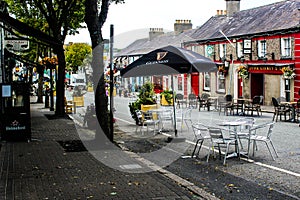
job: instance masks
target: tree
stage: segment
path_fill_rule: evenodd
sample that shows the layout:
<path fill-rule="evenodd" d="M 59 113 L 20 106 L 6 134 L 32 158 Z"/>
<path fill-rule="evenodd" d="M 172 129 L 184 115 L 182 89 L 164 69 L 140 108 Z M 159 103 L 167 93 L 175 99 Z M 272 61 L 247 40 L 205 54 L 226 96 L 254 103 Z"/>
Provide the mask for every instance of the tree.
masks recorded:
<path fill-rule="evenodd" d="M 82 66 L 83 64 L 84 59 L 92 52 L 92 49 L 90 45 L 85 43 L 75 43 L 71 44 L 65 48 L 66 64 L 68 71 L 73 71 L 75 74 L 77 71 L 79 66 Z"/>
<path fill-rule="evenodd" d="M 66 65 L 63 45 L 66 37 L 69 34 L 73 34 L 77 32 L 77 29 L 82 27 L 81 24 L 84 18 L 84 1 L 72 0 L 65 1 L 57 0 L 46 0 L 42 1 L 36 0 L 6 0 L 9 6 L 9 12 L 13 14 L 15 18 L 27 24 L 32 27 L 36 28 L 53 37 L 53 39 L 58 45 L 53 46 L 53 45 L 49 43 L 54 41 L 49 41 L 48 46 L 52 47 L 54 52 L 57 56 L 58 60 L 58 79 L 56 87 L 56 109 L 55 114 L 61 116 L 65 114 L 64 105 L 64 87 L 65 71 Z M 23 30 L 24 34 L 31 35 L 35 34 L 29 31 L 33 30 Z M 39 38 L 38 34 L 36 37 Z"/>
<path fill-rule="evenodd" d="M 111 2 L 118 3 L 123 3 L 124 0 L 85 0 L 85 15 L 84 19 L 87 25 L 90 35 L 92 45 L 93 53 L 92 65 L 93 71 L 93 81 L 94 85 L 95 97 L 96 113 L 98 121 L 103 131 L 108 137 L 111 141 L 113 136 L 109 134 L 108 121 L 108 107 L 107 109 L 108 101 L 105 89 L 104 73 L 103 56 L 103 43 L 102 28 L 107 18 L 109 7 Z M 96 140 L 97 138 L 97 132 L 96 134 Z"/>

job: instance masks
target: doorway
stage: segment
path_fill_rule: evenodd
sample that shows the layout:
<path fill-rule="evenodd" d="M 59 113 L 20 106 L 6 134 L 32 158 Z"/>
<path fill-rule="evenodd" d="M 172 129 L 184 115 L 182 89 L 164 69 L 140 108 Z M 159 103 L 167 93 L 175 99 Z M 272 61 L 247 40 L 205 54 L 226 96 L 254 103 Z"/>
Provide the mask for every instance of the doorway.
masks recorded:
<path fill-rule="evenodd" d="M 264 75 L 262 74 L 256 73 L 252 73 L 251 76 L 251 98 L 253 98 L 255 96 L 259 96 L 264 95 Z"/>

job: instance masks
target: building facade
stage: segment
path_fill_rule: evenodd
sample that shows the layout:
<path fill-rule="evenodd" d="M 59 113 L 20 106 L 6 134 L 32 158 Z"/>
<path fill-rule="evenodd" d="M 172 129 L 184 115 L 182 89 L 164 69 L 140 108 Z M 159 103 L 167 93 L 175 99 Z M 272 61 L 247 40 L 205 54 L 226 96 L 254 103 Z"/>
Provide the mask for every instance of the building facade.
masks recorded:
<path fill-rule="evenodd" d="M 240 97 L 251 98 L 258 95 L 263 96 L 265 105 L 272 105 L 271 101 L 272 97 L 284 97 L 288 100 L 295 101 L 300 98 L 300 31 L 299 27 L 300 11 L 300 2 L 296 0 L 289 0 L 276 3 L 247 10 L 239 11 L 239 0 L 226 0 L 227 11 L 218 11 L 217 15 L 211 18 L 190 36 L 196 39 L 184 43 L 184 47 L 195 51 L 212 59 L 217 64 L 219 69 L 217 73 L 192 75 L 199 78 L 199 84 L 195 84 L 191 83 L 192 88 L 199 93 L 209 93 L 213 96 L 218 95 L 232 94 L 236 98 Z M 197 78 L 192 78 L 192 80 L 197 80 Z"/>

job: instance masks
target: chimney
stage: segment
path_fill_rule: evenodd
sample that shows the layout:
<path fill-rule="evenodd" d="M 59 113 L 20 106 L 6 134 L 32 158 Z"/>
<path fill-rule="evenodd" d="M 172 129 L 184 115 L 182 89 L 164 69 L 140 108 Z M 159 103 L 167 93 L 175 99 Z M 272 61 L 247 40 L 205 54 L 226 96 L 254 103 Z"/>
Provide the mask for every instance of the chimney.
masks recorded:
<path fill-rule="evenodd" d="M 160 35 L 164 34 L 163 28 L 150 28 L 149 35 L 149 39 L 150 41 L 154 38 Z"/>
<path fill-rule="evenodd" d="M 226 10 L 217 10 L 217 16 L 227 15 L 226 14 Z"/>
<path fill-rule="evenodd" d="M 234 15 L 235 13 L 240 11 L 240 0 L 225 0 L 226 2 L 226 8 L 227 16 L 230 17 Z"/>
<path fill-rule="evenodd" d="M 182 33 L 183 31 L 192 29 L 192 25 L 191 20 L 175 20 L 174 27 L 175 34 L 176 33 Z"/>

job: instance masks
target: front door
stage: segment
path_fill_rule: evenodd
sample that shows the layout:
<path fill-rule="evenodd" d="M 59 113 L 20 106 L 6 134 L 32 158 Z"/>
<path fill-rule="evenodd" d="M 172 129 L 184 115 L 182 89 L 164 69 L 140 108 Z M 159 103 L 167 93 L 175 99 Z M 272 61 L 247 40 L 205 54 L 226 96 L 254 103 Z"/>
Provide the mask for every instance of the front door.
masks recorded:
<path fill-rule="evenodd" d="M 263 74 L 257 73 L 251 73 L 251 98 L 253 98 L 255 96 L 259 96 L 264 95 L 264 78 Z"/>

